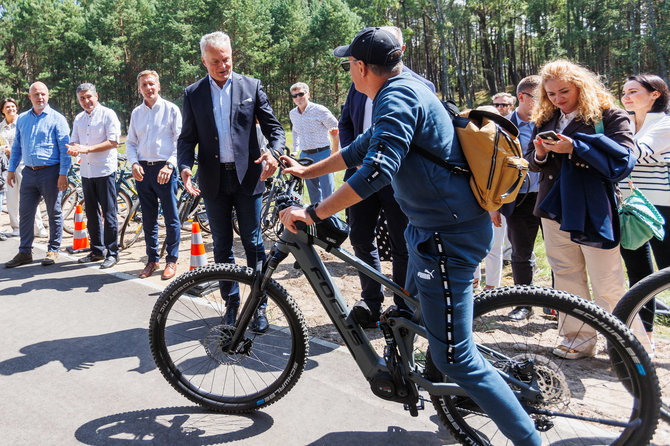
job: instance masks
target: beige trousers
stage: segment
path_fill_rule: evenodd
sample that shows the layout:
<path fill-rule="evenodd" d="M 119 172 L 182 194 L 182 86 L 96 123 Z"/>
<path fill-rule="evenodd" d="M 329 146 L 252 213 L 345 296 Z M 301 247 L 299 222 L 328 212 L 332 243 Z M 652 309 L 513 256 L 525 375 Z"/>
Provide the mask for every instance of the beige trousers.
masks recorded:
<path fill-rule="evenodd" d="M 560 230 L 560 224 L 552 220 L 541 218 L 547 258 L 554 275 L 554 287 L 578 296 L 590 301 L 595 300 L 595 303 L 610 313 L 625 293 L 625 275 L 619 247 L 608 249 L 601 249 L 578 244 L 570 240 L 570 233 Z M 595 330 L 574 318 L 559 314 L 559 334 L 562 338 L 560 344 L 572 349 L 592 355 L 596 354 L 597 337 Z M 634 325 L 634 331 L 645 348 L 649 350 L 650 344 L 639 316 Z M 593 300 L 589 289 L 589 278 L 593 292 Z"/>

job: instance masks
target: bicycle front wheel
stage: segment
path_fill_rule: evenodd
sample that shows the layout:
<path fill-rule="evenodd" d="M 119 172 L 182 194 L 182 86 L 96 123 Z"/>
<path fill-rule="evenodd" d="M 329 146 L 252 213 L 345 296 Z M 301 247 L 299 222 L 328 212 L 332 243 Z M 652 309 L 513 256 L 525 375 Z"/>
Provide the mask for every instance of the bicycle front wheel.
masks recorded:
<path fill-rule="evenodd" d="M 193 270 L 178 277 L 163 292 L 156 303 L 151 317 L 149 333 L 152 353 L 161 373 L 175 389 L 193 402 L 214 410 L 229 413 L 249 412 L 271 404 L 281 398 L 295 385 L 305 366 L 308 340 L 305 322 L 294 301 L 278 283 L 272 280 L 266 289 L 267 301 L 266 316 L 271 327 L 264 333 L 256 333 L 247 327 L 242 341 L 234 351 L 227 350 L 226 346 L 236 327 L 224 324 L 225 304 L 221 298 L 218 286 L 219 281 L 230 281 L 238 284 L 242 301 L 250 294 L 253 275 L 252 269 L 232 264 L 216 264 Z"/>
<path fill-rule="evenodd" d="M 612 313 L 625 323 L 628 327 L 632 327 L 637 316 L 647 323 L 647 328 L 653 335 L 655 350 L 652 360 L 659 378 L 662 399 L 661 416 L 666 422 L 670 422 L 670 369 L 668 365 L 670 358 L 670 268 L 666 268 L 652 274 L 635 284 L 622 298 Z"/>
<path fill-rule="evenodd" d="M 561 291 L 545 288 L 524 286 L 500 288 L 477 295 L 475 303 L 473 333 L 480 352 L 497 369 L 539 389 L 542 398 L 532 401 L 519 399 L 529 413 L 542 437 L 543 444 L 596 445 L 648 445 L 658 422 L 660 400 L 657 376 L 648 356 L 641 345 L 620 321 L 596 306 L 580 298 Z M 510 444 L 487 415 L 470 398 L 455 396 L 431 396 L 440 418 L 459 441 L 472 445 Z M 583 342 L 596 341 L 598 352 L 595 357 L 571 360 L 556 356 L 553 352 L 560 338 L 557 318 L 553 315 L 559 312 L 578 318 Z M 512 320 L 508 315 L 517 306 L 529 307 L 532 312 L 528 319 Z"/>

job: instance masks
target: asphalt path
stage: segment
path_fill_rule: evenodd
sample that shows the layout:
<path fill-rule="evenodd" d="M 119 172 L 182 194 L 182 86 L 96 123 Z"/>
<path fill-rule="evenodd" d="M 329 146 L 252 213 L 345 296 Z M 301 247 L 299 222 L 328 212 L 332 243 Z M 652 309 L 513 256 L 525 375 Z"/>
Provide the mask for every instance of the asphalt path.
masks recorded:
<path fill-rule="evenodd" d="M 439 422 L 431 405 L 414 419 L 398 404 L 374 398 L 347 349 L 312 339 L 307 367 L 300 381 L 288 395 L 274 404 L 253 414 L 237 416 L 211 413 L 191 403 L 171 388 L 157 369 L 151 356 L 148 339 L 149 315 L 161 288 L 123 273 L 77 264 L 75 259 L 62 253 L 58 264 L 43 268 L 39 262 L 44 254 L 44 245 L 36 244 L 33 263 L 10 270 L 3 265 L 17 253 L 18 239 L 12 238 L 0 244 L 0 445 L 65 445 L 78 444 L 101 445 L 147 444 L 168 445 L 240 444 L 251 445 L 428 445 L 455 444 Z"/>

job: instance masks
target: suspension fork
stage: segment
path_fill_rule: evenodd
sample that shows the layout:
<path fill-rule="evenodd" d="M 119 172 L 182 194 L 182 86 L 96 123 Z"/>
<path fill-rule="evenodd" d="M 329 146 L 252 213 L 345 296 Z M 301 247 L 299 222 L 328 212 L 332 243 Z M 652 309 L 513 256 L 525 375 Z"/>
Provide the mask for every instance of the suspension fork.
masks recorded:
<path fill-rule="evenodd" d="M 250 292 L 245 300 L 238 318 L 236 328 L 231 340 L 226 350 L 232 352 L 236 351 L 237 347 L 244 337 L 245 332 L 254 314 L 260 305 L 262 300 L 265 295 L 265 289 L 273 273 L 280 262 L 286 258 L 288 254 L 281 251 L 274 246 L 268 259 L 265 263 L 259 260 L 256 264 Z"/>

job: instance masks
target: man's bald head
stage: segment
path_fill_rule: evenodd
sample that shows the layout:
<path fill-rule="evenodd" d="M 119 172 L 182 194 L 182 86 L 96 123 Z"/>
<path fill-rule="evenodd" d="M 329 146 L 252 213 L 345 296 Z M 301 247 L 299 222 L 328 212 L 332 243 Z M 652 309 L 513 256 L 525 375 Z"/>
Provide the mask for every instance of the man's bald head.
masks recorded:
<path fill-rule="evenodd" d="M 39 115 L 46 107 L 48 103 L 49 97 L 49 93 L 48 89 L 44 83 L 38 81 L 31 84 L 28 95 L 31 102 L 33 106 L 33 110 L 36 115 Z"/>
<path fill-rule="evenodd" d="M 37 81 L 30 85 L 29 90 L 29 94 L 36 88 L 40 88 L 45 89 L 48 93 L 48 89 L 47 87 L 43 82 Z"/>

